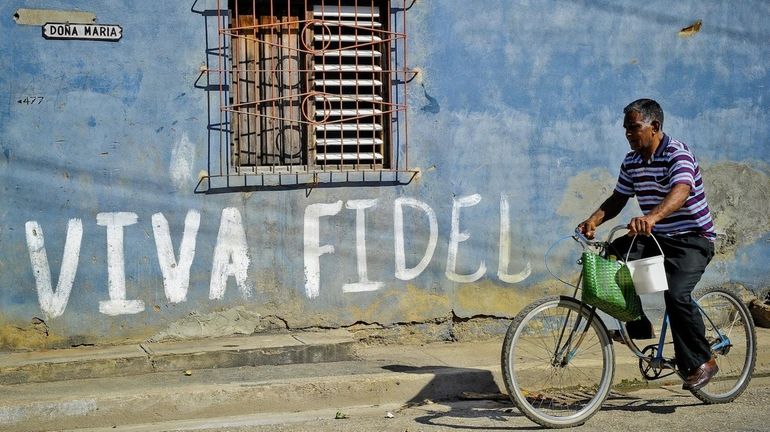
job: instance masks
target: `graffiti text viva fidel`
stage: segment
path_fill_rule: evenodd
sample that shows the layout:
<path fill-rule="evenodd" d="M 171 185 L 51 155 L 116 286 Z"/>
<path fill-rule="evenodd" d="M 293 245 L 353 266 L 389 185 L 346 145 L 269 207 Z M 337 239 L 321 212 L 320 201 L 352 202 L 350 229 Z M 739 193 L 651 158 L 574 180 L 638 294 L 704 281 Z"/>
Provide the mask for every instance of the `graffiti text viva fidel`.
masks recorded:
<path fill-rule="evenodd" d="M 378 199 L 361 199 L 308 205 L 304 212 L 304 289 L 307 297 L 312 300 L 320 295 L 321 256 L 335 253 L 335 246 L 321 243 L 321 220 L 335 216 L 344 208 L 355 211 L 357 281 L 344 284 L 341 288 L 344 293 L 375 291 L 384 286 L 384 282 L 370 280 L 367 268 L 367 255 L 365 231 L 367 210 L 377 206 Z M 69 219 L 58 279 L 54 288 L 42 227 L 35 221 L 28 221 L 25 226 L 27 243 L 41 310 L 49 319 L 61 316 L 66 309 L 77 271 L 83 234 L 83 223 L 79 218 Z M 395 269 L 394 276 L 403 282 L 415 279 L 425 270 L 433 258 L 438 239 L 438 223 L 434 210 L 422 201 L 407 197 L 396 198 L 393 205 Z M 253 290 L 248 274 L 250 264 L 249 249 L 241 215 L 237 208 L 224 208 L 222 212 L 213 255 L 208 297 L 213 300 L 223 298 L 228 281 L 232 277 L 243 296 L 248 297 Z M 162 213 L 153 214 L 151 219 L 159 266 L 162 274 L 165 295 L 170 304 L 186 301 L 190 280 L 190 272 L 196 250 L 196 242 L 201 218 L 198 210 L 189 210 L 186 216 L 183 235 L 176 255 L 168 222 Z M 145 310 L 144 300 L 127 298 L 123 240 L 125 227 L 138 223 L 138 216 L 131 212 L 106 212 L 96 214 L 96 224 L 106 228 L 107 248 L 108 298 L 99 302 L 99 312 L 113 316 L 139 313 Z M 460 283 L 476 282 L 488 272 L 483 259 L 478 265 L 477 270 L 469 274 L 458 274 L 456 270 L 460 245 L 470 237 L 469 233 L 461 230 L 461 209 L 478 204 L 482 200 L 479 194 L 453 198 L 451 225 L 445 270 L 445 275 L 449 280 Z M 411 268 L 407 265 L 404 234 L 404 207 L 424 213 L 430 231 L 426 248 L 419 262 Z M 502 194 L 500 198 L 500 234 L 497 278 L 506 283 L 517 283 L 527 278 L 532 271 L 529 262 L 518 273 L 509 273 L 510 235 L 509 206 L 506 196 Z"/>

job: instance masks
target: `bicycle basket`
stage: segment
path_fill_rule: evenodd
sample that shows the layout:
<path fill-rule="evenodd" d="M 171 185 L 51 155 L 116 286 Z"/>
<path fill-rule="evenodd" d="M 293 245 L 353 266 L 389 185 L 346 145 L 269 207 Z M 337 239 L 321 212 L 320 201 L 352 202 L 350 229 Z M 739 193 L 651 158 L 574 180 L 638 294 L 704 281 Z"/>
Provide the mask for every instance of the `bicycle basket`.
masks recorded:
<path fill-rule="evenodd" d="M 583 276 L 582 301 L 590 305 L 595 306 L 606 313 L 622 321 L 632 321 L 639 318 L 642 313 L 641 300 L 635 291 L 632 278 L 627 266 L 616 260 L 610 260 L 592 252 L 584 251 L 582 256 Z"/>

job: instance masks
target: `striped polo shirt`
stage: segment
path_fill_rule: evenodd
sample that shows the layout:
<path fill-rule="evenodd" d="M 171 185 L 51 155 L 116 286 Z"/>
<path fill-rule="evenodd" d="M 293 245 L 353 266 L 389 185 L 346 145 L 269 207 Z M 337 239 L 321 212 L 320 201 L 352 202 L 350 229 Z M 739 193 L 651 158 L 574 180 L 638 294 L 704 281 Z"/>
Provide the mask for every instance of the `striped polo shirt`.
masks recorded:
<path fill-rule="evenodd" d="M 639 152 L 632 151 L 627 154 L 622 163 L 615 191 L 629 197 L 636 196 L 642 212 L 646 215 L 656 206 L 661 203 L 675 184 L 688 184 L 691 188 L 690 195 L 682 207 L 657 223 L 653 229 L 653 233 L 673 236 L 687 234 L 699 234 L 713 241 L 716 237 L 713 221 L 706 198 L 699 165 L 687 145 L 664 134 L 663 138 L 650 161 L 645 161 Z"/>

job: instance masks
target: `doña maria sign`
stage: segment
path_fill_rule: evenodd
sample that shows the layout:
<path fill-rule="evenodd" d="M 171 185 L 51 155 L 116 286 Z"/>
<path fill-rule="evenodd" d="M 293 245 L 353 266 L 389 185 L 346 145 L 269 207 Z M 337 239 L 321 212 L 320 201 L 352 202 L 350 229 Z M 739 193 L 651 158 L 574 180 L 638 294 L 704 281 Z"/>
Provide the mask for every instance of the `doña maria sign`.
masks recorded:
<path fill-rule="evenodd" d="M 103 24 L 80 24 L 58 23 L 45 23 L 42 28 L 42 34 L 45 39 L 67 39 L 88 40 L 117 41 L 121 39 L 122 35 L 122 29 L 119 25 Z"/>

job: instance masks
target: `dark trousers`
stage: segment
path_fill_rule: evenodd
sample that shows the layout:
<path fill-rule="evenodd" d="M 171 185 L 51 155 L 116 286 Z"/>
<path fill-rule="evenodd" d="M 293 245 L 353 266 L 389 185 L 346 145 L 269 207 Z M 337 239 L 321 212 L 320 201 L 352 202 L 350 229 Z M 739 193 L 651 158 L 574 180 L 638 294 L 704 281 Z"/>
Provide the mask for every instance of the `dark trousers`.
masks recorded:
<path fill-rule="evenodd" d="M 686 375 L 690 374 L 697 367 L 709 360 L 712 356 L 709 344 L 705 338 L 705 327 L 699 310 L 692 298 L 691 294 L 714 254 L 714 242 L 697 235 L 687 235 L 672 237 L 656 235 L 665 256 L 665 267 L 669 288 L 664 294 L 674 346 L 677 365 L 680 371 Z M 640 235 L 636 237 L 629 256 L 629 260 L 644 258 L 659 255 L 660 251 L 652 238 Z M 624 236 L 612 242 L 611 253 L 624 260 L 633 237 Z"/>

